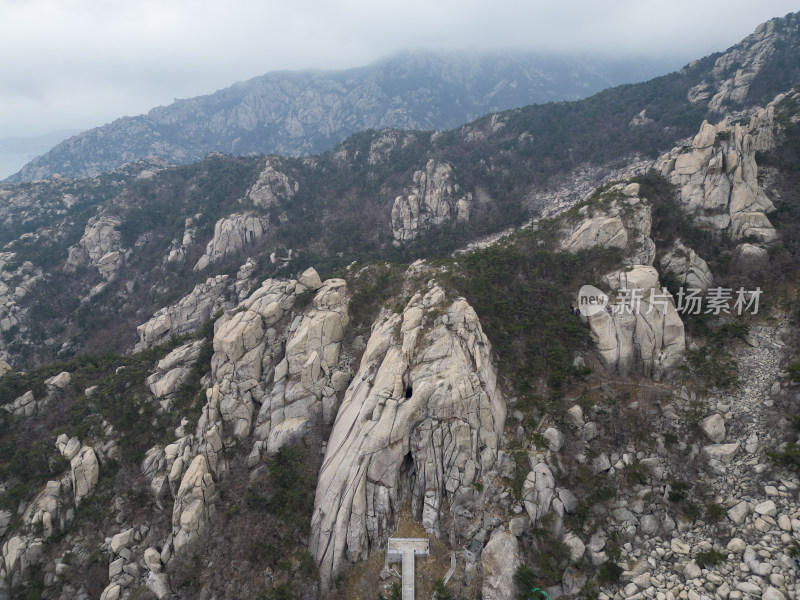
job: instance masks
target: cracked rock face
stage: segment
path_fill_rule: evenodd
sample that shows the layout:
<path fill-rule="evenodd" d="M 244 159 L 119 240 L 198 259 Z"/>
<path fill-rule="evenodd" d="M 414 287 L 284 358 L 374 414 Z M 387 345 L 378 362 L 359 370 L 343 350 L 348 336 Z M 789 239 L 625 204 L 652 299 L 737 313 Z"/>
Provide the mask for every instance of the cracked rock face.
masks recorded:
<path fill-rule="evenodd" d="M 659 159 L 656 168 L 680 189 L 678 198 L 686 213 L 690 215 L 698 226 L 728 234 L 736 241 L 752 237 L 764 243 L 775 239 L 777 233 L 765 214 L 775 208 L 759 183 L 755 153 L 770 147 L 774 108 L 770 106 L 759 111 L 746 127 L 737 123 L 732 126 L 725 121 L 715 126 L 705 121 L 689 147 L 674 149 Z"/>
<path fill-rule="evenodd" d="M 469 219 L 472 193 L 460 194 L 458 185 L 453 182 L 452 167 L 446 163 L 438 163 L 432 159 L 427 162 L 425 170 L 416 171 L 413 176 L 413 183 L 408 193 L 396 197 L 392 208 L 391 217 L 392 231 L 396 244 L 415 240 L 424 229 L 444 223 L 455 217 L 462 222 Z"/>
<path fill-rule="evenodd" d="M 205 533 L 209 519 L 213 511 L 213 500 L 215 492 L 215 486 L 213 478 L 209 470 L 206 457 L 202 455 L 195 456 L 183 477 L 174 504 L 172 521 L 175 538 L 173 542 L 176 552 L 190 545 Z"/>
<path fill-rule="evenodd" d="M 567 225 L 561 233 L 561 249 L 576 252 L 594 247 L 619 248 L 626 255 L 625 264 L 652 265 L 655 257 L 655 245 L 650 236 L 652 225 L 652 211 L 647 201 L 638 197 L 639 185 L 634 183 L 629 185 L 618 184 L 606 192 L 616 196 L 605 206 L 582 206 L 578 212 L 578 218 Z"/>
<path fill-rule="evenodd" d="M 294 281 L 268 281 L 240 306 L 245 309 L 225 315 L 216 323 L 214 342 L 215 355 L 212 360 L 212 375 L 215 382 L 209 391 L 210 402 L 219 406 L 222 422 L 232 425 L 234 435 L 241 439 L 249 435 L 253 424 L 258 441 L 269 441 L 269 451 L 275 451 L 282 445 L 296 440 L 305 430 L 305 422 L 321 417 L 327 404 L 332 411 L 335 395 L 331 380 L 339 361 L 341 342 L 348 322 L 346 284 L 342 279 L 331 279 L 322 284 L 315 272 L 306 281 L 316 281 L 319 287 L 308 311 L 295 317 L 286 330 L 278 324 L 292 311 L 297 293 L 306 288 Z"/>
<path fill-rule="evenodd" d="M 88 446 L 84 446 L 78 454 L 71 460 L 72 484 L 74 492 L 76 507 L 82 499 L 90 494 L 94 489 L 99 479 L 99 464 L 94 449 Z"/>
<path fill-rule="evenodd" d="M 505 404 L 496 384 L 496 375 L 490 361 L 490 345 L 471 306 L 462 298 L 449 302 L 440 288 L 434 286 L 426 295 L 416 294 L 401 315 L 384 311 L 374 326 L 358 371 L 350 385 L 336 419 L 318 481 L 309 548 L 319 564 L 323 588 L 328 588 L 345 561 L 364 560 L 372 548 L 382 544 L 404 501 L 409 501 L 414 517 L 432 534 L 440 536 L 442 521 L 473 500 L 476 491 L 472 484 L 495 465 L 506 414 Z"/>
<path fill-rule="evenodd" d="M 136 327 L 140 340 L 136 346 L 137 350 L 151 347 L 168 340 L 171 336 L 194 332 L 218 310 L 224 306 L 228 275 L 220 275 L 207 279 L 205 283 L 199 284 L 187 295 L 174 304 L 159 310 L 145 323 Z"/>
<path fill-rule="evenodd" d="M 485 575 L 483 580 L 482 595 L 483 600 L 504 600 L 514 597 L 515 587 L 513 577 L 521 562 L 517 538 L 503 529 L 499 528 L 492 533 L 489 541 L 481 555 L 481 561 Z"/>
<path fill-rule="evenodd" d="M 253 244 L 267 233 L 269 223 L 266 217 L 252 214 L 237 213 L 221 219 L 215 224 L 214 235 L 208 243 L 204 254 L 195 265 L 194 270 L 202 270 L 212 263 L 234 254 Z"/>
<path fill-rule="evenodd" d="M 687 97 L 692 103 L 708 102 L 709 110 L 721 112 L 728 106 L 739 104 L 746 100 L 751 83 L 773 53 L 779 37 L 776 33 L 774 20 L 760 25 L 752 34 L 717 59 L 708 79 L 690 89 Z"/>
<path fill-rule="evenodd" d="M 125 256 L 121 246 L 121 234 L 117 229 L 122 223 L 121 218 L 105 215 L 92 218 L 86 226 L 83 236 L 76 246 L 70 248 L 68 258 L 64 268 L 68 272 L 74 272 L 78 267 L 85 266 L 95 267 L 106 280 L 113 279 L 119 269 L 123 265 Z"/>
<path fill-rule="evenodd" d="M 142 464 L 142 471 L 159 503 L 170 494 L 174 499 L 172 522 L 175 553 L 182 552 L 204 536 L 213 515 L 216 485 L 229 469 L 223 449 L 227 446 L 250 442 L 253 448 L 247 464 L 252 467 L 260 462 L 262 450 L 271 453 L 304 437 L 312 426 L 331 421 L 338 405 L 337 390 L 341 391 L 349 380 L 349 358 L 341 356 L 341 341 L 349 320 L 347 290 L 345 280 L 333 279 L 321 282 L 315 270 L 309 268 L 298 281 L 269 279 L 235 309 L 229 311 L 216 321 L 211 364 L 211 380 L 206 391 L 207 401 L 199 418 L 195 434 L 184 435 L 164 448 L 156 446 L 149 450 Z M 154 395 L 166 402 L 201 349 L 201 343 L 193 342 L 176 349 L 159 362 L 148 382 Z M 308 306 L 297 306 L 297 296 L 308 289 L 316 292 Z"/>
<path fill-rule="evenodd" d="M 681 362 L 685 349 L 685 339 L 683 322 L 677 312 L 671 297 L 664 297 L 658 279 L 658 273 L 654 268 L 640 264 L 629 271 L 619 271 L 607 277 L 613 290 L 641 290 L 641 301 L 638 309 L 612 314 L 605 310 L 589 316 L 589 323 L 601 359 L 607 368 L 622 375 L 638 372 L 658 380 Z"/>
<path fill-rule="evenodd" d="M 263 208 L 267 208 L 279 200 L 287 200 L 292 198 L 299 188 L 299 183 L 290 181 L 287 175 L 276 169 L 271 159 L 267 159 L 264 168 L 261 172 L 256 183 L 247 191 L 246 198 L 252 201 L 254 205 Z"/>
<path fill-rule="evenodd" d="M 663 270 L 675 276 L 679 282 L 689 288 L 699 289 L 705 291 L 710 287 L 713 280 L 712 274 L 706 262 L 693 250 L 684 244 L 680 240 L 676 240 L 667 253 L 661 258 L 660 263 Z"/>

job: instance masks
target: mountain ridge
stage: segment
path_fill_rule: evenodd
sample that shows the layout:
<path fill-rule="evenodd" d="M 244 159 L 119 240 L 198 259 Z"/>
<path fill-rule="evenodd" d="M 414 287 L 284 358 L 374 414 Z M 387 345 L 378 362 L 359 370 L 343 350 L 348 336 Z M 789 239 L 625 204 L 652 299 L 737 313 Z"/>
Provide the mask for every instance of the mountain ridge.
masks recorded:
<path fill-rule="evenodd" d="M 229 154 L 284 154 L 297 156 L 322 152 L 351 134 L 364 129 L 390 127 L 409 129 L 449 129 L 490 112 L 555 99 L 575 99 L 616 83 L 653 74 L 660 63 L 545 56 L 527 53 L 511 54 L 447 54 L 405 53 L 366 66 L 335 71 L 310 70 L 273 72 L 234 84 L 212 94 L 179 100 L 135 117 L 124 117 L 66 140 L 10 177 L 7 181 L 24 181 L 53 176 L 93 176 L 150 155 L 178 165 L 197 160 L 214 150 Z"/>

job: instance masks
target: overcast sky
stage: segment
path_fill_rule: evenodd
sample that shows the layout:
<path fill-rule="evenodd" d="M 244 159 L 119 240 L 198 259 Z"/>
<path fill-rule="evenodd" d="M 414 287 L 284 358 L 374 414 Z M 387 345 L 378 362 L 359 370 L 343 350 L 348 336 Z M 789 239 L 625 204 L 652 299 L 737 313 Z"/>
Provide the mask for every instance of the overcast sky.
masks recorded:
<path fill-rule="evenodd" d="M 577 54 L 589 52 L 609 56 L 673 56 L 679 64 L 724 49 L 751 33 L 759 23 L 797 9 L 791 1 L 773 0 L 665 0 L 589 0 L 540 2 L 533 0 L 339 0 L 329 3 L 318 0 L 215 0 L 0 0 L 0 138 L 38 135 L 60 129 L 83 129 L 104 124 L 122 115 L 135 115 L 177 99 L 210 93 L 239 81 L 274 70 L 310 68 L 344 68 L 365 64 L 403 49 L 503 49 L 518 48 Z"/>

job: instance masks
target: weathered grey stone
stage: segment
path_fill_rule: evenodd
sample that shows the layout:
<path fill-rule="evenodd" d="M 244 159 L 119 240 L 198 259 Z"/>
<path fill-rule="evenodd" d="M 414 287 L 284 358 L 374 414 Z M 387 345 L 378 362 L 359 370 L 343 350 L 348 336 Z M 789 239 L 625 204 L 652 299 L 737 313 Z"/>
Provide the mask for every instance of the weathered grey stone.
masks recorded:
<path fill-rule="evenodd" d="M 481 562 L 484 574 L 482 592 L 482 599 L 487 600 L 506 600 L 513 597 L 515 588 L 513 577 L 520 563 L 519 549 L 516 538 L 499 527 L 492 534 L 489 541 L 483 551 L 481 557 Z"/>
<path fill-rule="evenodd" d="M 99 479 L 99 464 L 94 450 L 90 447 L 84 446 L 81 450 L 71 461 L 71 476 L 76 506 L 82 499 L 92 493 Z"/>
<path fill-rule="evenodd" d="M 643 515 L 640 521 L 640 525 L 642 532 L 647 535 L 652 535 L 657 531 L 658 525 L 657 518 L 653 515 Z"/>
<path fill-rule="evenodd" d="M 52 389 L 64 389 L 72 382 L 72 377 L 70 373 L 64 371 L 55 376 L 49 378 L 44 381 L 45 385 Z"/>
<path fill-rule="evenodd" d="M 695 560 L 691 560 L 685 565 L 683 572 L 685 579 L 688 580 L 699 578 L 702 574 L 702 570 L 697 564 Z"/>
<path fill-rule="evenodd" d="M 267 233 L 269 225 L 268 218 L 259 215 L 243 213 L 236 213 L 220 219 L 215 225 L 214 235 L 208 243 L 204 254 L 196 263 L 194 270 L 202 270 L 212 263 L 234 254 L 255 243 Z"/>
<path fill-rule="evenodd" d="M 298 279 L 298 283 L 310 289 L 315 291 L 322 287 L 322 283 L 316 270 L 312 266 L 304 271 Z"/>
<path fill-rule="evenodd" d="M 453 170 L 449 164 L 430 159 L 423 170 L 414 171 L 412 184 L 409 189 L 395 198 L 391 213 L 392 232 L 396 243 L 403 243 L 416 239 L 422 231 L 432 226 L 437 226 L 454 218 L 463 222 L 469 219 L 472 197 L 471 193 L 461 194 L 458 185 L 453 182 Z"/>
<path fill-rule="evenodd" d="M 111 551 L 115 554 L 119 554 L 123 548 L 127 548 L 133 544 L 135 531 L 132 527 L 113 536 L 111 540 L 110 547 Z"/>
<path fill-rule="evenodd" d="M 702 452 L 703 457 L 708 461 L 717 460 L 724 464 L 729 463 L 737 453 L 740 445 L 738 441 L 736 443 L 708 445 L 703 447 Z"/>
<path fill-rule="evenodd" d="M 745 501 L 742 501 L 727 511 L 728 516 L 734 524 L 741 525 L 750 512 L 751 508 L 749 503 Z"/>
<path fill-rule="evenodd" d="M 742 553 L 746 549 L 747 545 L 742 539 L 738 538 L 732 538 L 727 545 L 727 549 L 732 552 L 737 553 Z"/>
<path fill-rule="evenodd" d="M 526 509 L 533 525 L 536 526 L 542 517 L 549 512 L 555 493 L 555 479 L 549 467 L 544 463 L 539 462 L 528 475 L 523 485 L 522 491 Z"/>
<path fill-rule="evenodd" d="M 681 363 L 685 349 L 684 327 L 670 296 L 664 296 L 658 282 L 658 274 L 651 266 L 635 265 L 630 270 L 616 272 L 607 277 L 613 289 L 641 290 L 642 300 L 635 305 L 611 315 L 608 311 L 601 311 L 588 317 L 590 326 L 601 360 L 607 368 L 622 375 L 626 375 L 634 371 L 659 379 L 667 372 Z"/>
<path fill-rule="evenodd" d="M 172 594 L 169 583 L 169 579 L 167 575 L 162 573 L 149 572 L 145 581 L 146 587 L 160 600 L 164 600 Z"/>
<path fill-rule="evenodd" d="M 670 542 L 670 546 L 673 552 L 677 554 L 683 555 L 687 555 L 690 553 L 691 549 L 690 545 L 682 540 L 678 538 L 672 538 Z"/>
<path fill-rule="evenodd" d="M 768 500 L 758 504 L 754 508 L 755 512 L 762 516 L 764 515 L 774 517 L 777 515 L 777 509 L 775 504 L 773 500 Z"/>
<path fill-rule="evenodd" d="M 785 600 L 784 594 L 774 587 L 768 586 L 764 591 L 761 597 L 764 600 Z"/>
<path fill-rule="evenodd" d="M 660 260 L 662 270 L 675 276 L 681 284 L 688 288 L 698 289 L 704 292 L 710 287 L 713 281 L 713 276 L 705 260 L 699 257 L 695 251 L 683 244 L 680 240 L 676 240 L 670 249 Z"/>
<path fill-rule="evenodd" d="M 146 567 L 151 571 L 155 573 L 160 573 L 162 568 L 161 553 L 156 549 L 151 547 L 145 550 L 143 558 Z"/>
<path fill-rule="evenodd" d="M 565 535 L 562 541 L 569 549 L 570 553 L 570 557 L 573 562 L 577 562 L 582 558 L 585 551 L 585 544 L 581 541 L 579 537 L 572 532 Z"/>
<path fill-rule="evenodd" d="M 528 516 L 524 516 L 520 517 L 516 517 L 509 520 L 509 532 L 516 537 L 519 537 L 523 535 L 530 522 Z"/>
<path fill-rule="evenodd" d="M 724 440 L 726 432 L 724 420 L 720 414 L 713 414 L 703 419 L 699 424 L 701 429 L 711 441 L 717 444 L 721 443 Z"/>
<path fill-rule="evenodd" d="M 383 540 L 389 525 L 395 517 L 401 486 L 410 486 L 411 509 L 429 532 L 436 534 L 440 527 L 440 514 L 446 498 L 453 512 L 476 495 L 473 483 L 495 466 L 505 418 L 505 403 L 499 392 L 490 356 L 490 345 L 472 308 L 462 298 L 446 305 L 443 291 L 436 287 L 410 301 L 403 314 L 382 311 L 362 358 L 361 365 L 348 388 L 336 419 L 319 476 L 309 547 L 319 563 L 323 589 L 328 589 L 345 560 L 355 561 L 365 558 L 371 545 Z M 422 319 L 422 312 L 440 312 L 439 319 Z"/>
<path fill-rule="evenodd" d="M 542 434 L 546 441 L 549 449 L 555 452 L 560 451 L 565 441 L 565 438 L 563 434 L 555 428 L 550 427 Z"/>

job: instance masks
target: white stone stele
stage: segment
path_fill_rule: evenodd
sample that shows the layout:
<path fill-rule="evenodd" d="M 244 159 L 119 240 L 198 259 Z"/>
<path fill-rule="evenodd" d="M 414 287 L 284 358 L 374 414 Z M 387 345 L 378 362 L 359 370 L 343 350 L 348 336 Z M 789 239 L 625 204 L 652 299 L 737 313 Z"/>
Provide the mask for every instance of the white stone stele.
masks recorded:
<path fill-rule="evenodd" d="M 398 562 L 402 562 L 402 600 L 414 600 L 415 594 L 415 556 L 429 556 L 429 540 L 426 538 L 389 538 L 387 546 L 387 563 Z"/>

